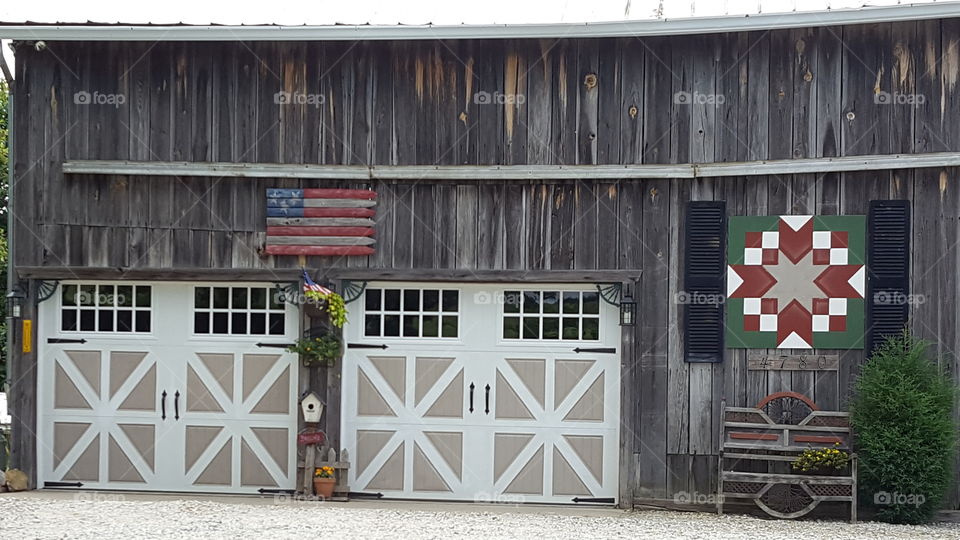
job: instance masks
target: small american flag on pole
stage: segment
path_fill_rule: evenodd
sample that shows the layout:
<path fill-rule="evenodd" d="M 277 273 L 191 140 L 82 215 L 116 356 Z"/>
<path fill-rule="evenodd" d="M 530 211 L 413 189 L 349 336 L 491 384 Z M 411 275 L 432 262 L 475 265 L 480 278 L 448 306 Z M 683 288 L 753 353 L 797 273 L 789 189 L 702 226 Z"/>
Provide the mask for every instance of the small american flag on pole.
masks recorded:
<path fill-rule="evenodd" d="M 318 284 L 312 280 L 304 268 L 303 270 L 303 289 L 304 293 L 309 292 L 315 292 L 319 293 L 323 295 L 327 295 L 332 293 L 332 291 Z"/>
<path fill-rule="evenodd" d="M 374 253 L 373 220 L 376 194 L 373 190 L 350 189 L 285 189 L 274 188 L 266 190 L 267 208 L 266 253 L 272 255 L 316 255 L 325 256 L 348 255 L 369 255 Z"/>

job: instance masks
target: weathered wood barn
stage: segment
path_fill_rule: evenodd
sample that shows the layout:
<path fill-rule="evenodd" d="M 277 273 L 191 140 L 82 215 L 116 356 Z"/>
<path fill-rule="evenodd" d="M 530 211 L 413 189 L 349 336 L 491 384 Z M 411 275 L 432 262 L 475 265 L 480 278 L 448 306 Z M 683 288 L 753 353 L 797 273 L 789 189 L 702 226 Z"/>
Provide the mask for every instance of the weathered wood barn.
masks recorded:
<path fill-rule="evenodd" d="M 295 486 L 300 395 L 313 390 L 326 402 L 323 427 L 334 444 L 350 451 L 350 490 L 397 498 L 617 503 L 667 500 L 715 491 L 721 404 L 752 407 L 771 392 L 806 394 L 824 410 L 844 410 L 859 366 L 875 341 L 905 325 L 933 343 L 940 363 L 957 373 L 960 204 L 960 5 L 930 4 L 740 17 L 635 20 L 592 24 L 405 26 L 229 26 L 0 23 L 0 37 L 13 40 L 11 222 L 11 303 L 22 304 L 11 330 L 10 407 L 13 418 L 12 466 L 26 470 L 37 487 L 250 493 Z M 320 324 L 298 304 L 302 267 L 315 280 L 342 293 L 346 299 L 345 357 L 332 368 L 306 368 L 282 348 Z"/>

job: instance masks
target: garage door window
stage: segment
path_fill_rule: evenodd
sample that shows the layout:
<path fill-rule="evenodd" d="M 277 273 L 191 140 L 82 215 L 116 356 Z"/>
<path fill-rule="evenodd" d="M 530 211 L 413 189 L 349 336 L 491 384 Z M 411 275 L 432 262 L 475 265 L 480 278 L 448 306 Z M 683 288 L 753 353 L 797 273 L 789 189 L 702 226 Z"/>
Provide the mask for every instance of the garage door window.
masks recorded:
<path fill-rule="evenodd" d="M 553 340 L 594 341 L 599 340 L 600 304 L 599 292 L 593 291 L 522 290 L 513 290 L 504 292 L 502 334 L 504 340 Z"/>
<path fill-rule="evenodd" d="M 90 332 L 149 333 L 151 329 L 152 290 L 150 286 L 141 285 L 91 284 L 63 284 L 61 296 L 61 331 Z"/>
<path fill-rule="evenodd" d="M 205 335 L 283 335 L 285 331 L 285 308 L 282 300 L 275 295 L 270 287 L 245 287 L 241 286 L 229 287 L 207 287 L 199 286 L 194 289 L 194 333 Z"/>
<path fill-rule="evenodd" d="M 364 336 L 370 337 L 452 338 L 459 337 L 459 291 L 452 289 L 368 288 L 365 293 Z"/>

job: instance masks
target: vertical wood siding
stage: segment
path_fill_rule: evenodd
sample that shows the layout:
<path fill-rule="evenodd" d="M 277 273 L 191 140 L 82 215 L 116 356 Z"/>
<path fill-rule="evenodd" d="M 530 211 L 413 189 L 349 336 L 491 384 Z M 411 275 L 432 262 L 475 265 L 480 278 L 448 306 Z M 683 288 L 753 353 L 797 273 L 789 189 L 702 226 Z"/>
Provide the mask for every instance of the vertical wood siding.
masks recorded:
<path fill-rule="evenodd" d="M 265 187 L 316 187 L 305 180 L 150 177 L 64 177 L 59 166 L 66 158 L 392 165 L 405 164 L 616 164 L 702 162 L 960 150 L 959 20 L 666 38 L 355 43 L 49 43 L 47 52 L 18 47 L 14 161 L 16 265 L 141 267 L 288 268 L 298 265 L 296 257 L 262 257 Z M 307 258 L 310 267 L 533 269 L 641 269 L 636 295 L 642 313 L 624 372 L 636 392 L 624 419 L 624 436 L 635 454 L 635 495 L 670 499 L 677 491 L 713 492 L 720 400 L 743 407 L 774 391 L 792 390 L 808 394 L 824 408 L 845 407 L 863 354 L 843 351 L 839 373 L 748 372 L 744 350 L 728 350 L 723 364 L 684 364 L 680 331 L 684 308 L 673 300 L 680 289 L 684 253 L 679 252 L 684 203 L 691 200 L 726 200 L 730 215 L 864 214 L 871 199 L 908 198 L 914 202 L 912 291 L 927 301 L 911 306 L 914 332 L 935 342 L 940 363 L 960 373 L 958 318 L 958 169 L 951 169 L 686 180 L 487 182 L 324 182 L 325 186 L 377 190 L 377 253 L 366 258 Z M 124 95 L 123 105 L 76 105 L 74 95 L 78 92 Z M 876 103 L 880 93 L 923 96 L 917 106 Z M 281 91 L 305 100 L 281 106 L 273 100 Z M 679 104 L 679 92 L 696 99 Z"/>

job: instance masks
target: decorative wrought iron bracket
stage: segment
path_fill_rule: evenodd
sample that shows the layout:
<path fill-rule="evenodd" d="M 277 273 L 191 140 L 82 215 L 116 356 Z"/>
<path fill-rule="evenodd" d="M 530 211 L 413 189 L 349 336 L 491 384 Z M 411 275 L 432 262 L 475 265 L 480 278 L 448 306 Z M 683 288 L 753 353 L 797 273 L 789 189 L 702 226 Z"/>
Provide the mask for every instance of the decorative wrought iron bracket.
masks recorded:
<path fill-rule="evenodd" d="M 275 292 L 281 301 L 294 306 L 299 306 L 298 292 L 300 291 L 300 285 L 298 281 L 294 283 L 275 283 Z"/>
<path fill-rule="evenodd" d="M 342 280 L 341 282 L 342 296 L 345 304 L 348 304 L 360 298 L 363 294 L 368 284 L 368 281 L 360 281 Z"/>
<path fill-rule="evenodd" d="M 609 283 L 607 284 L 597 284 L 596 287 L 602 299 L 610 305 L 619 308 L 622 297 L 622 283 Z"/>
<path fill-rule="evenodd" d="M 38 283 L 37 294 L 37 304 L 38 304 L 52 297 L 55 293 L 60 283 L 58 280 L 43 280 Z"/>

